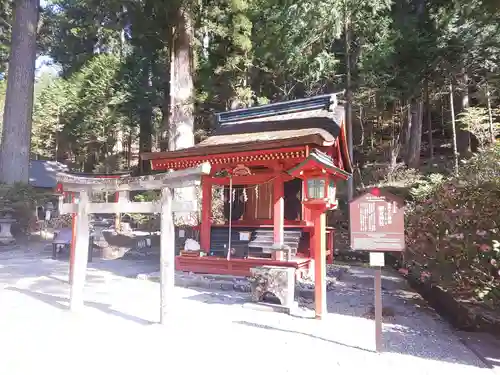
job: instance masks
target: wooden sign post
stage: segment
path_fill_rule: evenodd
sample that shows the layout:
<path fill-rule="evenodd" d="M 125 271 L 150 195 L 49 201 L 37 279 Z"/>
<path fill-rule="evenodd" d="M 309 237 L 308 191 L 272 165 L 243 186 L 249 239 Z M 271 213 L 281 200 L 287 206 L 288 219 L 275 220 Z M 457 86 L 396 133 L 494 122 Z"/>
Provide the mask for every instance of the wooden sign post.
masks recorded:
<path fill-rule="evenodd" d="M 202 175 L 209 175 L 211 167 L 209 163 L 204 163 L 197 167 L 178 171 L 147 176 L 133 177 L 121 177 L 113 180 L 96 177 L 85 177 L 63 173 L 58 174 L 58 181 L 62 186 L 63 192 L 75 192 L 80 193 L 78 203 L 63 203 L 63 196 L 60 197 L 59 210 L 60 214 L 76 213 L 78 218 L 76 222 L 75 254 L 70 299 L 70 310 L 79 311 L 84 305 L 83 291 L 85 283 L 89 242 L 89 214 L 98 213 L 161 213 L 161 284 L 160 323 L 165 324 L 168 316 L 172 309 L 175 281 L 175 242 L 173 212 L 188 212 L 197 210 L 196 202 L 176 202 L 172 200 L 172 189 L 196 185 L 200 183 Z M 117 202 L 109 203 L 90 203 L 91 192 L 115 192 L 119 193 L 138 190 L 161 190 L 161 202 L 132 202 L 121 199 Z"/>
<path fill-rule="evenodd" d="M 404 218 L 404 200 L 394 195 L 375 188 L 370 191 L 357 197 L 349 203 L 350 233 L 350 243 L 353 250 L 370 251 L 370 266 L 375 267 L 374 291 L 375 295 L 374 305 L 375 313 L 375 337 L 376 351 L 380 352 L 383 348 L 382 337 L 382 288 L 381 269 L 385 264 L 385 252 L 397 251 L 395 252 L 405 251 Z"/>

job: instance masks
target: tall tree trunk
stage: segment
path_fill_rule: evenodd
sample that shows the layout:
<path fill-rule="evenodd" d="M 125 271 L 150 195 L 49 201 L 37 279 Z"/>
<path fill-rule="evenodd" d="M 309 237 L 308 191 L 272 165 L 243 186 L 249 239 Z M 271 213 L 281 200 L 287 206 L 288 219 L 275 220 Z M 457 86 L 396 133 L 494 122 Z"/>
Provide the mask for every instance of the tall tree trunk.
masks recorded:
<path fill-rule="evenodd" d="M 364 121 L 363 115 L 364 117 L 364 115 L 362 106 L 359 106 L 359 116 L 360 134 L 360 138 L 359 145 L 362 149 L 364 147 L 365 141 Z"/>
<path fill-rule="evenodd" d="M 347 134 L 348 148 L 349 158 L 354 165 L 353 154 L 353 140 L 352 117 L 352 104 L 351 71 L 351 18 L 349 6 L 345 0 L 344 30 L 345 36 L 345 47 L 346 69 L 346 77 L 345 94 L 346 98 L 345 113 L 345 119 Z M 350 178 L 347 182 L 347 189 L 348 201 L 352 201 L 354 192 L 353 178 Z"/>
<path fill-rule="evenodd" d="M 458 175 L 459 165 L 459 155 L 457 145 L 457 136 L 455 118 L 454 101 L 453 90 L 453 86 L 450 82 L 449 88 L 450 92 L 450 106 L 452 125 L 452 137 L 454 160 L 454 172 L 457 176 Z"/>
<path fill-rule="evenodd" d="M 189 9 L 181 6 L 175 10 L 175 25 L 173 29 L 170 71 L 170 113 L 168 137 L 168 146 L 169 150 L 177 150 L 194 146 L 194 95 L 193 72 L 193 56 L 192 49 L 194 36 L 192 16 Z M 189 187 L 175 190 L 175 196 L 177 200 L 186 201 L 196 201 L 196 193 L 194 187 Z M 190 213 L 176 213 L 176 220 L 186 224 L 195 224 L 196 217 Z"/>
<path fill-rule="evenodd" d="M 412 108 L 411 101 L 407 103 L 407 110 L 405 126 L 402 130 L 403 134 L 403 138 L 402 142 L 404 149 L 404 153 L 403 157 L 408 158 L 409 149 L 410 145 L 411 131 L 413 124 L 414 120 L 414 116 L 412 116 Z"/>
<path fill-rule="evenodd" d="M 428 80 L 426 80 L 425 85 L 425 99 L 426 117 L 425 115 L 426 121 L 428 134 L 428 138 L 429 156 L 431 163 L 434 157 L 433 138 L 432 118 L 431 111 L 431 105 L 429 95 L 429 84 Z"/>
<path fill-rule="evenodd" d="M 495 141 L 495 134 L 493 126 L 493 120 L 491 104 L 491 96 L 489 86 L 487 82 L 486 85 L 486 89 L 487 103 L 489 122 L 489 128 L 490 142 L 493 144 Z"/>
<path fill-rule="evenodd" d="M 399 100 L 393 105 L 392 112 L 392 119 L 391 140 L 390 153 L 389 158 L 390 166 L 390 170 L 393 171 L 396 169 L 398 157 L 401 149 L 401 132 L 404 126 L 403 121 L 403 112 L 400 105 Z M 399 128 L 400 130 L 396 136 L 396 128 Z M 381 116 L 379 114 L 378 118 L 380 123 Z M 393 173 L 389 173 L 389 177 L 391 177 Z"/>
<path fill-rule="evenodd" d="M 34 85 L 36 50 L 36 40 L 39 12 L 39 0 L 16 0 L 15 5 L 9 66 L 8 71 L 7 86 L 0 153 L 0 178 L 2 182 L 9 184 L 18 182 L 29 183 L 29 165 Z"/>
<path fill-rule="evenodd" d="M 140 101 L 139 116 L 139 152 L 152 152 L 152 136 L 153 130 L 152 123 L 153 109 L 151 103 L 151 61 L 150 56 L 145 56 L 143 59 L 141 73 L 141 84 L 143 88 L 147 89 L 145 98 Z M 142 172 L 149 172 L 149 167 L 150 163 L 148 161 L 144 161 L 142 167 Z"/>
<path fill-rule="evenodd" d="M 192 54 L 193 29 L 190 11 L 183 7 L 179 7 L 175 13 L 176 24 L 173 31 L 172 42 L 171 70 L 170 95 L 171 117 L 169 123 L 169 150 L 176 150 L 194 146 L 194 90 L 193 77 Z"/>
<path fill-rule="evenodd" d="M 470 106 L 469 85 L 469 77 L 464 67 L 461 74 L 459 78 L 460 92 L 460 107 L 455 113 L 459 113 L 466 110 Z M 471 151 L 471 133 L 467 130 L 460 127 L 457 130 L 457 144 L 458 150 L 461 155 L 470 155 Z"/>
<path fill-rule="evenodd" d="M 161 151 L 167 151 L 169 144 L 169 133 L 171 114 L 171 83 L 172 79 L 171 74 L 171 65 L 172 51 L 171 40 L 172 28 L 168 26 L 166 32 L 169 43 L 164 49 L 161 54 L 161 59 L 164 63 L 162 67 L 154 66 L 153 68 L 153 72 L 158 71 L 157 75 L 163 77 L 162 81 L 163 95 L 161 108 L 162 114 L 162 123 L 158 145 Z"/>
<path fill-rule="evenodd" d="M 445 122 L 445 102 L 441 97 L 440 99 L 440 108 L 441 114 L 440 118 L 441 132 L 441 137 L 443 137 L 443 139 L 446 135 Z"/>
<path fill-rule="evenodd" d="M 410 136 L 406 162 L 409 168 L 415 168 L 415 169 L 420 167 L 420 156 L 421 148 L 423 113 L 423 103 L 422 98 L 417 98 L 411 105 L 411 109 L 412 125 L 410 131 Z"/>

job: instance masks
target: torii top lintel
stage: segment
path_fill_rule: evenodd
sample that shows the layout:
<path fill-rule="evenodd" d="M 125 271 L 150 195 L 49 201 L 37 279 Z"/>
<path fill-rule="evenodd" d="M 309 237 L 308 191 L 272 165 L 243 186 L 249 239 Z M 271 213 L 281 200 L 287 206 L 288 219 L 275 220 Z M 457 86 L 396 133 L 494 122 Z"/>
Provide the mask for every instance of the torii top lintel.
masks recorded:
<path fill-rule="evenodd" d="M 203 175 L 209 175 L 211 168 L 210 163 L 202 163 L 196 167 L 170 172 L 161 173 L 153 175 L 133 177 L 128 176 L 110 179 L 99 177 L 86 177 L 74 175 L 67 173 L 61 173 L 57 174 L 58 183 L 63 185 L 63 191 L 71 192 L 86 191 L 93 191 L 97 192 L 102 191 L 112 192 L 121 191 L 155 190 L 167 187 L 172 188 L 177 188 L 190 186 L 199 184 Z"/>

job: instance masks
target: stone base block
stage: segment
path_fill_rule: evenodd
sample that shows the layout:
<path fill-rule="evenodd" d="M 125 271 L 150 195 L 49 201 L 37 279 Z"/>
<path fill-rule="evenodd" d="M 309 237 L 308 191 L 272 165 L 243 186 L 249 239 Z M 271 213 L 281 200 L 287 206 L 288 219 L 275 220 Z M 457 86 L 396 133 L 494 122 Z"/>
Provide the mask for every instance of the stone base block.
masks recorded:
<path fill-rule="evenodd" d="M 250 268 L 251 275 L 250 279 L 252 300 L 254 302 L 261 302 L 268 297 L 273 297 L 279 300 L 281 306 L 287 307 L 291 307 L 294 301 L 295 283 L 295 269 L 287 267 L 265 266 Z"/>
<path fill-rule="evenodd" d="M 16 241 L 14 237 L 0 237 L 0 245 L 10 245 L 15 244 Z"/>

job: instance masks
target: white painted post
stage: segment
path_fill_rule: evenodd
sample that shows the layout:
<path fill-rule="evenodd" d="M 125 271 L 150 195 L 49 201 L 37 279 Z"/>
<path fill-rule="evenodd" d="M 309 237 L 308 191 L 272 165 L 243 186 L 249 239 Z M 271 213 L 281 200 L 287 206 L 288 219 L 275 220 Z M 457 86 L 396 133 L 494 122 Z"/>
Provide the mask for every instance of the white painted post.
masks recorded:
<path fill-rule="evenodd" d="M 119 207 L 124 203 L 129 202 L 129 192 L 127 191 L 119 191 L 118 194 L 118 201 L 116 205 Z M 121 212 L 115 214 L 115 229 L 116 231 L 120 231 L 121 221 Z"/>
<path fill-rule="evenodd" d="M 84 304 L 84 298 L 83 298 L 86 275 L 86 271 L 88 258 L 89 238 L 89 217 L 88 213 L 89 199 L 89 194 L 85 191 L 81 191 L 78 204 L 77 205 L 77 215 L 78 219 L 76 225 L 76 242 L 74 259 L 73 280 L 71 285 L 70 304 L 70 311 L 78 311 L 82 309 Z"/>
<path fill-rule="evenodd" d="M 161 234 L 160 238 L 161 242 L 161 257 L 160 262 L 161 266 L 161 270 L 160 274 L 161 278 L 160 284 L 161 290 L 161 295 L 160 324 L 166 324 L 170 313 L 171 314 L 174 301 L 175 275 L 175 233 L 172 209 L 172 188 L 162 188 L 161 205 Z"/>

